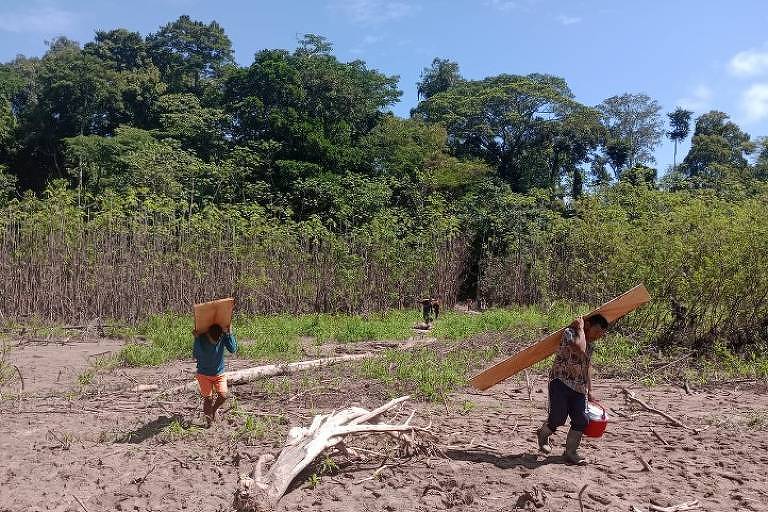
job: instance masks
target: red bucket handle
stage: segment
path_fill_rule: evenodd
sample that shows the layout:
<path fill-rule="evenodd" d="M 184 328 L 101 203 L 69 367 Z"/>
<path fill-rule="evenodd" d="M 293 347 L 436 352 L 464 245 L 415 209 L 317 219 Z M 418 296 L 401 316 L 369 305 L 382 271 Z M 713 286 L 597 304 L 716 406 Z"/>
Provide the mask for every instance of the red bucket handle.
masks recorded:
<path fill-rule="evenodd" d="M 606 408 L 599 402 L 595 400 L 588 400 L 588 402 L 596 405 L 600 407 L 602 411 L 602 419 L 606 421 L 607 416 L 606 412 Z"/>

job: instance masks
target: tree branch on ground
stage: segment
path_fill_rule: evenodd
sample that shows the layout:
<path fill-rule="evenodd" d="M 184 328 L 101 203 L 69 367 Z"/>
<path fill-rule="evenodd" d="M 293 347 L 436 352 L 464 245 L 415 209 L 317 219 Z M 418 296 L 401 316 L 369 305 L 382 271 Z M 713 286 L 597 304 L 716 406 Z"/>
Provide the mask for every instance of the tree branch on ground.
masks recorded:
<path fill-rule="evenodd" d="M 344 450 L 344 438 L 352 434 L 371 433 L 385 433 L 396 437 L 400 443 L 412 448 L 417 448 L 415 438 L 417 433 L 429 433 L 429 427 L 416 427 L 411 424 L 413 413 L 403 423 L 397 424 L 376 423 L 376 420 L 383 414 L 409 399 L 408 395 L 393 400 L 371 411 L 358 407 L 350 407 L 327 414 L 316 415 L 309 427 L 294 427 L 289 431 L 284 447 L 276 458 L 272 455 L 261 455 L 251 475 L 241 475 L 233 503 L 234 508 L 240 512 L 263 512 L 273 510 L 296 477 L 327 449 L 332 448 Z M 264 464 L 276 460 L 265 474 Z"/>

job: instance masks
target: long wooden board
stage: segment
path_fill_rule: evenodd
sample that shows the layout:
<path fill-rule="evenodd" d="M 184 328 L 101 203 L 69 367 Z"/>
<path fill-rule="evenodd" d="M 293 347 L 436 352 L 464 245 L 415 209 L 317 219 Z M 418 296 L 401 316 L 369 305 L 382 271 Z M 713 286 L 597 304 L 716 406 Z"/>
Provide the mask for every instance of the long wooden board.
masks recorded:
<path fill-rule="evenodd" d="M 234 306 L 234 298 L 224 298 L 205 303 L 195 304 L 193 308 L 194 312 L 195 330 L 199 333 L 206 332 L 212 324 L 217 324 L 224 328 L 230 327 Z"/>
<path fill-rule="evenodd" d="M 527 348 L 474 376 L 469 382 L 473 387 L 479 390 L 485 390 L 540 361 L 545 359 L 556 352 L 564 331 L 568 327 L 563 327 Z M 607 302 L 585 316 L 585 318 L 597 314 L 603 315 L 609 323 L 613 323 L 628 313 L 650 301 L 650 297 L 644 285 L 640 284 L 621 295 Z"/>

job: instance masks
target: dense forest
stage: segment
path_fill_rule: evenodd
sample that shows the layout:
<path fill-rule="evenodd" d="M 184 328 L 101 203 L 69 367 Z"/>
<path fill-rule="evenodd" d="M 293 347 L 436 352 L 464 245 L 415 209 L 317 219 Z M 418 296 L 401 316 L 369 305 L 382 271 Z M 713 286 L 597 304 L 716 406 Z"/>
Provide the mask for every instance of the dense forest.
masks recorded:
<path fill-rule="evenodd" d="M 181 17 L 146 36 L 124 29 L 100 31 L 85 45 L 60 36 L 41 58 L 21 56 L 0 66 L 0 269 L 0 314 L 9 317 L 32 315 L 52 319 L 105 317 L 135 319 L 158 311 L 187 309 L 191 301 L 234 293 L 242 310 L 254 312 L 369 312 L 412 305 L 422 295 L 438 296 L 446 303 L 472 299 L 481 307 L 566 300 L 595 304 L 643 280 L 656 300 L 634 324 L 662 344 L 683 344 L 706 350 L 722 342 L 737 350 L 764 344 L 768 336 L 768 140 L 747 134 L 721 111 L 694 114 L 679 108 L 667 114 L 645 93 L 618 93 L 597 105 L 579 104 L 565 79 L 544 73 L 490 76 L 481 80 L 463 79 L 458 63 L 437 58 L 424 69 L 417 87 L 420 100 L 407 119 L 389 112 L 407 85 L 358 61 L 340 62 L 327 39 L 308 33 L 293 50 L 263 49 L 244 68 L 235 63 L 231 42 L 221 25 Z M 658 170 L 652 155 L 665 137 L 674 142 L 673 166 Z M 677 155 L 677 145 L 690 137 L 690 151 Z"/>

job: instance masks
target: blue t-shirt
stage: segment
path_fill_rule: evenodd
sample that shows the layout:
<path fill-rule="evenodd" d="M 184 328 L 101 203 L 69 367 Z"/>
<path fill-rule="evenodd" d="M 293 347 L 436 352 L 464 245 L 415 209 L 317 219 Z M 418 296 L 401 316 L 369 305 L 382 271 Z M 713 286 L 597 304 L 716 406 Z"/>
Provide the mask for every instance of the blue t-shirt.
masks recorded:
<path fill-rule="evenodd" d="M 193 355 L 197 362 L 197 373 L 209 376 L 216 376 L 224 372 L 224 349 L 226 348 L 230 353 L 234 353 L 237 349 L 237 343 L 234 335 L 228 333 L 224 333 L 216 344 L 210 343 L 207 334 L 195 337 L 193 348 Z"/>

